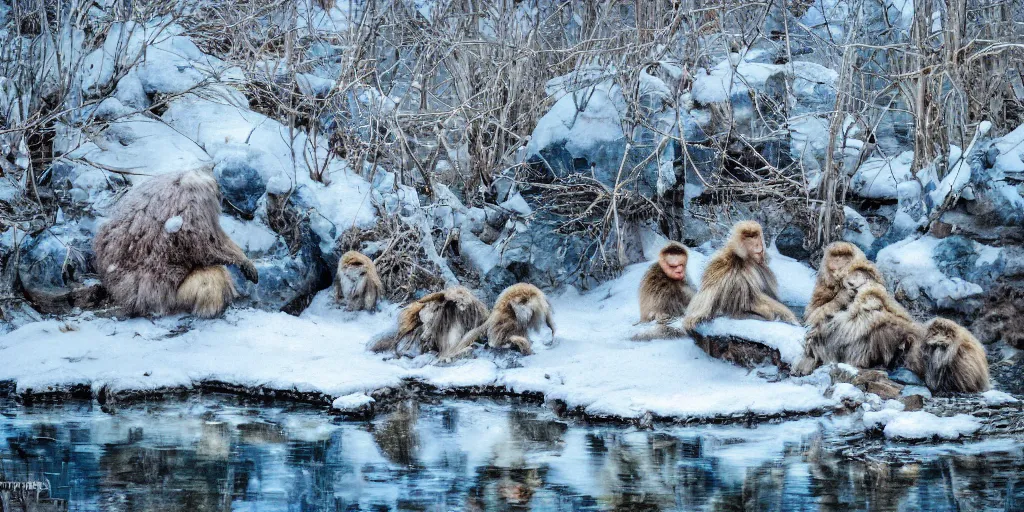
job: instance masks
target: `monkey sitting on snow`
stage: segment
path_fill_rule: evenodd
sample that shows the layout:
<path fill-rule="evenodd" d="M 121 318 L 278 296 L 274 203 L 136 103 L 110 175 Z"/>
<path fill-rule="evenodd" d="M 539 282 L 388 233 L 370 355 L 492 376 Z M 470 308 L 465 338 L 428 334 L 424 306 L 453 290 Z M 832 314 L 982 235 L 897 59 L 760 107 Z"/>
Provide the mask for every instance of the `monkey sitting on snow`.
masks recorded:
<path fill-rule="evenodd" d="M 685 336 L 683 332 L 668 326 L 666 322 L 684 315 L 694 292 L 687 279 L 686 272 L 688 253 L 686 247 L 677 242 L 671 242 L 660 250 L 658 261 L 650 266 L 641 281 L 639 289 L 640 322 L 656 321 L 659 325 L 648 331 L 636 335 L 632 338 L 637 341 L 645 341 L 661 338 Z"/>
<path fill-rule="evenodd" d="M 258 273 L 254 265 L 220 227 L 219 218 L 221 212 L 219 186 L 211 173 L 199 170 L 158 175 L 132 187 L 118 203 L 109 221 L 101 227 L 93 242 L 98 272 L 104 285 L 117 303 L 133 315 L 185 312 L 207 318 L 221 315 L 235 295 L 232 277 L 223 265 L 236 265 L 248 281 L 258 283 Z"/>
<path fill-rule="evenodd" d="M 728 243 L 712 256 L 702 276 L 701 287 L 691 300 L 682 326 L 690 332 L 699 324 L 720 316 L 739 318 L 759 317 L 768 320 L 780 320 L 796 324 L 797 318 L 787 307 L 778 301 L 776 277 L 769 268 L 761 226 L 752 220 L 736 223 Z"/>
<path fill-rule="evenodd" d="M 989 373 L 985 350 L 979 341 L 966 329 L 955 322 L 942 318 L 935 318 L 926 325 L 924 337 L 917 340 L 906 357 L 906 367 L 923 378 L 929 389 L 938 392 L 981 392 L 989 389 Z"/>
<path fill-rule="evenodd" d="M 381 280 L 377 273 L 374 262 L 363 254 L 355 251 L 347 251 L 339 261 L 334 284 L 335 299 L 337 303 L 344 304 L 346 309 L 350 311 L 372 311 L 376 310 L 379 297 L 383 288 Z"/>
<path fill-rule="evenodd" d="M 466 345 L 461 343 L 466 332 L 484 323 L 488 315 L 487 307 L 465 287 L 456 286 L 426 296 L 412 303 L 402 310 L 399 316 L 397 332 L 386 335 L 373 343 L 371 350 L 375 352 L 393 351 L 397 353 L 437 353 L 440 360 L 445 361 L 451 360 L 468 349 L 472 342 Z"/>
<path fill-rule="evenodd" d="M 544 323 L 550 329 L 553 339 L 555 334 L 555 327 L 553 322 L 551 306 L 543 292 L 531 284 L 519 283 L 509 287 L 499 296 L 493 309 L 486 322 L 466 334 L 462 339 L 461 347 L 469 347 L 482 335 L 486 332 L 488 339 L 488 345 L 492 348 L 499 348 L 511 345 L 517 347 L 525 356 L 533 353 L 528 331 L 541 329 Z"/>
<path fill-rule="evenodd" d="M 901 306 L 892 299 L 884 287 L 874 281 L 866 281 L 856 288 L 856 294 L 848 306 L 834 315 L 822 328 L 822 336 L 826 338 L 825 351 L 825 362 L 841 362 L 860 368 L 884 367 L 892 369 L 906 353 L 922 336 L 920 327 Z"/>

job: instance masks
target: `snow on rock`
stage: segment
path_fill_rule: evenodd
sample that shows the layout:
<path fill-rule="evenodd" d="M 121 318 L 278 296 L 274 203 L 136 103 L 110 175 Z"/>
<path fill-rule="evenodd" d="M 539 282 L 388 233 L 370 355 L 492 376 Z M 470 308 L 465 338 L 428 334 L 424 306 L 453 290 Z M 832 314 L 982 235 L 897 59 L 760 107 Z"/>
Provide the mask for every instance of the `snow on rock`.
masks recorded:
<path fill-rule="evenodd" d="M 1020 400 L 1005 392 L 992 389 L 981 394 L 986 404 L 995 406 L 1016 403 Z"/>
<path fill-rule="evenodd" d="M 637 287 L 647 264 L 629 266 L 621 277 L 583 295 L 571 290 L 551 298 L 559 331 L 551 347 L 538 346 L 535 354 L 510 365 L 496 365 L 485 348 L 477 348 L 478 357 L 439 366 L 407 359 L 387 360 L 364 349 L 369 341 L 395 325 L 398 307 L 385 304 L 379 314 L 345 312 L 332 305 L 329 289 L 320 293 L 302 316 L 245 309 L 230 309 L 223 319 L 201 320 L 175 316 L 151 320 L 98 318 L 90 314 L 28 324 L 0 338 L 0 380 L 15 380 L 19 389 L 45 390 L 50 386 L 87 384 L 97 391 L 105 386 L 111 391 L 190 387 L 209 379 L 243 386 L 325 393 L 335 398 L 399 385 L 409 378 L 445 389 L 484 386 L 503 386 L 520 393 L 536 392 L 593 415 L 636 418 L 650 414 L 667 417 L 700 418 L 805 413 L 833 407 L 836 401 L 824 397 L 822 387 L 795 379 L 769 382 L 734 365 L 706 356 L 689 338 L 641 343 L 631 341 L 638 318 Z M 178 335 L 179 326 L 191 329 Z"/>
<path fill-rule="evenodd" d="M 751 89 L 758 90 L 764 87 L 772 75 L 782 73 L 793 76 L 793 92 L 797 98 L 806 98 L 816 96 L 816 86 L 831 86 L 838 77 L 838 72 L 811 62 L 795 61 L 789 64 L 769 64 L 755 61 L 765 57 L 763 50 L 750 50 L 741 57 L 738 53 L 731 53 L 728 59 L 722 61 L 711 69 L 696 73 L 692 89 L 692 96 L 695 101 L 705 104 L 727 102 L 732 95 L 746 92 Z"/>
<path fill-rule="evenodd" d="M 893 158 L 880 158 L 876 157 L 868 158 L 856 171 L 851 179 L 850 186 L 852 192 L 860 197 L 874 199 L 897 199 L 897 186 L 901 183 L 913 180 L 914 176 L 911 168 L 913 161 L 913 151 L 907 151 Z"/>
<path fill-rule="evenodd" d="M 243 221 L 228 215 L 220 215 L 220 221 L 221 227 L 235 243 L 239 245 L 249 257 L 256 257 L 270 252 L 278 241 L 278 235 L 268 227 L 261 222 L 253 221 Z"/>
<path fill-rule="evenodd" d="M 142 114 L 136 114 L 109 123 L 107 128 L 67 155 L 69 159 L 80 160 L 97 167 L 125 171 L 125 175 L 133 184 L 144 180 L 153 175 L 212 167 L 210 156 L 196 143 L 161 121 L 152 119 Z"/>
<path fill-rule="evenodd" d="M 341 411 L 354 411 L 364 407 L 375 402 L 373 398 L 363 393 L 353 393 L 336 398 L 332 403 L 332 408 Z"/>
<path fill-rule="evenodd" d="M 947 277 L 938 267 L 933 257 L 936 248 L 942 241 L 930 235 L 917 238 L 912 237 L 885 247 L 877 254 L 877 265 L 895 290 L 901 290 L 909 300 L 916 300 L 923 294 L 932 300 L 941 307 L 951 307 L 960 299 L 980 294 L 984 291 L 978 284 L 972 283 L 958 277 Z"/>
<path fill-rule="evenodd" d="M 863 413 L 863 421 L 866 427 L 871 428 L 884 427 L 883 432 L 886 438 L 892 439 L 916 441 L 929 440 L 936 438 L 947 440 L 955 440 L 961 437 L 972 435 L 981 428 L 981 422 L 970 415 L 960 414 L 950 417 L 940 417 L 925 411 L 906 412 L 893 409 L 885 409 L 878 411 L 872 411 Z"/>
<path fill-rule="evenodd" d="M 792 366 L 796 364 L 802 356 L 804 351 L 804 346 L 803 342 L 806 332 L 804 327 L 777 321 L 767 321 L 755 319 L 735 319 L 722 317 L 715 319 L 698 327 L 697 331 L 704 336 L 733 336 L 765 345 L 778 350 L 783 361 Z"/>
<path fill-rule="evenodd" d="M 875 242 L 876 238 L 871 231 L 869 223 L 862 215 L 852 208 L 844 205 L 845 229 L 843 239 L 848 242 L 852 243 L 867 252 Z"/>

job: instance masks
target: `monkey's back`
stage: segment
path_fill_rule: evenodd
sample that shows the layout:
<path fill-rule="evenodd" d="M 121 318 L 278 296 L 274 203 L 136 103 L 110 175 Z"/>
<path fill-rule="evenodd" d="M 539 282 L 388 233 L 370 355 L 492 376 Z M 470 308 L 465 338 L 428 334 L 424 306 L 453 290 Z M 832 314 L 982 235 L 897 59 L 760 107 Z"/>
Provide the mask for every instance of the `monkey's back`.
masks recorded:
<path fill-rule="evenodd" d="M 117 204 L 109 221 L 101 227 L 94 240 L 97 269 L 106 287 L 116 301 L 134 314 L 150 312 L 162 314 L 174 309 L 178 287 L 193 268 L 204 266 L 202 244 L 222 244 L 228 238 L 219 225 L 220 197 L 217 183 L 211 174 L 201 171 L 184 171 L 155 176 L 132 187 Z"/>

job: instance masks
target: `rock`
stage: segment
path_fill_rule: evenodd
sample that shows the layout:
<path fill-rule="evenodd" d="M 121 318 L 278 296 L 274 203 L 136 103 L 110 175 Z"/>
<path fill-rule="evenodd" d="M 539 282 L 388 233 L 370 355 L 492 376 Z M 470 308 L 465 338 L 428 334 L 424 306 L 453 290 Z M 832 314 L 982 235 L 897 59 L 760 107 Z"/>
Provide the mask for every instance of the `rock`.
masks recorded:
<path fill-rule="evenodd" d="M 919 386 L 924 385 L 922 380 L 914 373 L 905 367 L 901 367 L 889 373 L 889 379 L 902 384 L 907 385 Z"/>
<path fill-rule="evenodd" d="M 900 394 L 904 397 L 915 395 L 919 395 L 925 398 L 931 398 L 932 394 L 930 390 L 926 387 L 922 386 L 917 386 L 909 385 L 904 387 Z"/>
<path fill-rule="evenodd" d="M 775 241 L 776 247 L 780 254 L 799 260 L 805 260 L 810 257 L 810 253 L 805 249 L 803 245 L 806 235 L 802 229 L 793 224 L 789 224 L 777 237 Z"/>
<path fill-rule="evenodd" d="M 909 412 L 921 410 L 924 405 L 924 397 L 919 394 L 914 394 L 900 397 L 898 400 L 904 404 L 904 410 Z"/>
<path fill-rule="evenodd" d="M 878 370 L 860 370 L 852 380 L 852 384 L 863 389 L 866 384 L 872 382 L 876 382 L 888 380 L 888 376 L 885 372 Z"/>
<path fill-rule="evenodd" d="M 260 199 L 267 191 L 266 185 L 259 171 L 244 158 L 230 158 L 222 161 L 215 166 L 214 173 L 220 187 L 225 207 L 230 211 L 237 212 L 242 218 L 252 219 L 255 213 Z"/>
<path fill-rule="evenodd" d="M 852 383 L 858 374 L 859 373 L 857 369 L 851 366 L 844 364 L 838 364 L 831 366 L 830 375 L 833 383 Z"/>
<path fill-rule="evenodd" d="M 91 265 L 93 254 L 91 244 L 92 234 L 82 229 L 77 221 L 60 224 L 31 237 L 24 242 L 18 264 L 18 278 L 26 296 L 37 309 L 45 313 L 66 313 L 77 307 L 85 309 L 99 307 L 106 297 L 106 292 L 98 280 L 93 277 L 94 272 Z"/>
<path fill-rule="evenodd" d="M 696 345 L 711 356 L 737 365 L 745 368 L 752 369 L 768 364 L 778 367 L 781 371 L 788 372 L 790 368 L 782 359 L 779 350 L 760 343 L 733 336 L 719 336 L 715 335 L 709 336 L 694 332 L 692 336 Z"/>
<path fill-rule="evenodd" d="M 867 382 L 865 386 L 862 389 L 869 393 L 873 393 L 884 399 L 894 399 L 900 396 L 900 393 L 904 386 L 893 382 L 887 379 L 883 380 Z"/>

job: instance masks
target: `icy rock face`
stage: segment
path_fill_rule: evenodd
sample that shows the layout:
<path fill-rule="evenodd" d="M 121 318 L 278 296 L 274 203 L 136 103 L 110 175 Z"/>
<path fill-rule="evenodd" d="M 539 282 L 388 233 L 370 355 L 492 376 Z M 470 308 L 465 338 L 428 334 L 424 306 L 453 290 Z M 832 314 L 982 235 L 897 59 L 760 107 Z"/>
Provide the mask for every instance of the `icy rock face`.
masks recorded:
<path fill-rule="evenodd" d="M 985 290 L 991 289 L 1003 273 L 1005 262 L 1001 249 L 988 246 L 956 236 L 940 240 L 930 235 L 918 238 L 909 238 L 886 247 L 878 253 L 877 264 L 893 287 L 899 300 L 912 302 L 922 309 L 931 310 L 937 307 L 963 312 L 976 311 Z"/>
<path fill-rule="evenodd" d="M 75 221 L 48 229 L 24 240 L 18 264 L 18 276 L 26 295 L 38 309 L 46 313 L 63 313 L 75 308 L 90 308 L 99 306 L 106 294 L 97 280 L 85 277 L 93 271 L 91 264 L 93 256 L 91 244 L 93 233 Z"/>
<path fill-rule="evenodd" d="M 245 159 L 229 158 L 221 161 L 214 169 L 214 174 L 220 187 L 225 207 L 236 210 L 242 218 L 252 219 L 255 213 L 260 199 L 268 189 L 259 171 Z"/>

